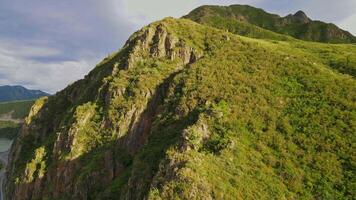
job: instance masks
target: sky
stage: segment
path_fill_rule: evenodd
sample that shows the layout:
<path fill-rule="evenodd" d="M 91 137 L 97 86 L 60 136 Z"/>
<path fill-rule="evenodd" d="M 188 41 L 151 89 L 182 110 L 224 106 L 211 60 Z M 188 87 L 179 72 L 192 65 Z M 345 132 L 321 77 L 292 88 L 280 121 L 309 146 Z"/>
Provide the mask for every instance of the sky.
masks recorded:
<path fill-rule="evenodd" d="M 60 0 L 0 0 L 0 85 L 22 85 L 30 89 L 39 89 L 53 94 L 64 88 L 69 84 L 83 77 L 102 59 L 111 53 L 120 49 L 130 35 L 135 31 L 152 22 L 169 16 L 179 18 L 195 8 L 201 5 L 217 5 L 246 4 L 261 8 L 269 12 L 278 14 L 282 16 L 302 10 L 311 18 L 333 23 L 356 35 L 356 0 L 226 0 Z"/>

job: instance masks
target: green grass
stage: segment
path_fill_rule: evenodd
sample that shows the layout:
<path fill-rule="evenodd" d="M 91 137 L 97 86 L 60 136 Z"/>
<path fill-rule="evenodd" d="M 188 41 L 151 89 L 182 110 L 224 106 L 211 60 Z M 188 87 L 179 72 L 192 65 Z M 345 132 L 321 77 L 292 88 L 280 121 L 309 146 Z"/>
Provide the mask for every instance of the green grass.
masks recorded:
<path fill-rule="evenodd" d="M 28 114 L 31 107 L 34 102 L 33 100 L 28 100 L 30 101 L 16 101 L 0 103 L 0 116 L 5 119 L 0 119 L 0 137 L 13 139 L 16 137 L 20 130 L 21 126 L 21 121 L 23 121 Z M 15 120 L 16 121 L 11 121 L 11 120 Z"/>
<path fill-rule="evenodd" d="M 159 194 L 163 199 L 181 197 L 189 199 L 190 195 L 211 194 L 214 199 L 236 198 L 247 199 L 263 199 L 274 198 L 278 199 L 343 198 L 351 199 L 354 194 L 353 181 L 350 175 L 354 167 L 352 155 L 352 142 L 355 138 L 355 130 L 352 124 L 355 119 L 355 104 L 353 100 L 355 93 L 355 80 L 347 73 L 343 74 L 332 66 L 328 66 L 330 58 L 343 57 L 346 52 L 355 57 L 355 46 L 329 45 L 296 41 L 292 42 L 274 42 L 232 37 L 232 42 L 223 44 L 221 48 L 215 50 L 211 59 L 205 58 L 196 63 L 179 80 L 184 83 L 184 100 L 180 106 L 189 106 L 207 102 L 219 102 L 221 98 L 227 103 L 229 110 L 227 116 L 219 119 L 209 114 L 205 116 L 211 135 L 202 148 L 185 153 L 172 149 L 169 155 L 171 163 L 180 158 L 187 164 L 177 173 L 177 178 L 167 182 L 167 176 L 157 177 Z M 327 57 L 323 52 L 332 52 Z M 353 69 L 355 64 L 348 66 Z M 157 189 L 152 191 L 157 195 Z"/>
<path fill-rule="evenodd" d="M 6 102 L 0 103 L 0 115 L 7 114 L 13 112 L 12 114 L 12 118 L 17 119 L 23 119 L 27 116 L 29 111 L 31 107 L 34 102 L 34 100 L 30 100 L 26 101 L 20 101 Z"/>
<path fill-rule="evenodd" d="M 14 139 L 17 135 L 20 130 L 20 124 L 9 121 L 0 121 L 0 138 L 5 138 Z"/>
<path fill-rule="evenodd" d="M 43 180 L 42 198 L 53 198 L 54 183 L 40 177 L 55 177 L 65 175 L 71 188 L 76 188 L 76 197 L 59 196 L 65 198 L 83 198 L 82 194 L 87 194 L 90 198 L 173 199 L 352 199 L 356 194 L 354 171 L 356 167 L 354 154 L 356 110 L 355 99 L 356 94 L 355 87 L 356 45 L 314 43 L 292 39 L 282 39 L 273 33 L 265 39 L 254 39 L 233 34 L 226 31 L 195 23 L 189 20 L 168 18 L 162 21 L 154 23 L 135 34 L 130 40 L 130 45 L 138 44 L 150 28 L 162 27 L 171 36 L 177 37 L 180 46 L 188 46 L 204 55 L 195 62 L 183 67 L 181 59 L 158 58 L 151 55 L 152 50 L 127 46 L 98 65 L 86 78 L 75 83 L 56 95 L 37 103 L 26 128 L 28 132 L 17 141 L 21 146 L 18 159 L 12 163 L 13 172 L 8 189 L 21 188 L 23 184 L 33 184 Z M 126 62 L 131 49 L 136 50 L 131 68 L 114 69 Z M 60 166 L 70 166 L 65 173 L 57 173 Z M 150 127 L 146 133 L 142 127 Z"/>

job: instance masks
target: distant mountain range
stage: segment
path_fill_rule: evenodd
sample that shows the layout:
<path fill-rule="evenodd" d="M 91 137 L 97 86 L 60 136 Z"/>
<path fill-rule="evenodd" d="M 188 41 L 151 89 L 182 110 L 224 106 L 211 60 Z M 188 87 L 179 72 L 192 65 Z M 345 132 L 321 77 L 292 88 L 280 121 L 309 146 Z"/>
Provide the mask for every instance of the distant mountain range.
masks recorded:
<path fill-rule="evenodd" d="M 0 86 L 0 102 L 14 101 L 17 100 L 26 100 L 35 99 L 43 96 L 47 96 L 51 95 L 47 93 L 40 90 L 31 90 L 26 88 L 22 86 L 15 86 L 3 85 L 5 86 Z"/>
<path fill-rule="evenodd" d="M 206 5 L 197 8 L 184 17 L 203 24 L 226 30 L 233 33 L 250 37 L 256 38 L 271 39 L 288 40 L 287 34 L 288 35 L 301 40 L 330 43 L 356 43 L 356 37 L 347 31 L 341 29 L 334 24 L 310 19 L 303 11 L 299 11 L 294 14 L 290 14 L 284 17 L 278 15 L 265 12 L 263 9 L 253 7 L 246 5 L 215 6 Z"/>

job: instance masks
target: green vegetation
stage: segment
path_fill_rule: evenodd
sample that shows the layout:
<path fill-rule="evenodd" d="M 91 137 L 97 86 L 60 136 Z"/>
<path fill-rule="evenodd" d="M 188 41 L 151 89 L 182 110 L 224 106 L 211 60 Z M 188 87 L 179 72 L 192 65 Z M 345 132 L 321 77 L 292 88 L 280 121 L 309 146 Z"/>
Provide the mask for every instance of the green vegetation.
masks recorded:
<path fill-rule="evenodd" d="M 202 6 L 194 10 L 185 17 L 199 23 L 229 31 L 233 33 L 254 38 L 288 40 L 287 35 L 303 40 L 330 43 L 356 43 L 356 37 L 351 34 L 350 33 L 339 28 L 335 25 L 309 19 L 302 11 L 297 12 L 296 14 L 283 17 L 265 12 L 264 10 L 245 5 L 233 5 L 229 6 Z"/>
<path fill-rule="evenodd" d="M 227 19 L 222 17 L 216 16 L 214 17 L 208 17 L 205 22 L 204 20 L 203 22 L 199 21 L 197 22 L 204 24 L 224 30 L 237 34 L 249 37 L 256 38 L 268 39 L 277 40 L 293 40 L 293 38 L 289 36 L 276 33 L 259 27 L 254 25 L 238 21 L 239 20 L 231 19 Z"/>
<path fill-rule="evenodd" d="M 5 138 L 14 139 L 20 130 L 20 127 L 21 125 L 17 123 L 9 121 L 0 121 L 0 138 Z"/>
<path fill-rule="evenodd" d="M 34 176 L 35 178 L 37 176 L 41 178 L 44 176 L 46 167 L 45 163 L 43 160 L 46 154 L 44 146 L 39 148 L 38 147 L 35 151 L 34 159 L 32 159 L 30 163 L 27 164 L 26 168 L 27 174 L 27 178 L 26 182 L 30 182 L 34 180 Z"/>
<path fill-rule="evenodd" d="M 0 116 L 10 114 L 10 118 L 15 119 L 23 119 L 27 116 L 29 111 L 31 107 L 34 102 L 33 100 L 30 100 L 26 101 L 20 101 L 6 102 L 0 103 Z"/>
<path fill-rule="evenodd" d="M 132 35 L 122 50 L 112 55 L 96 66 L 91 73 L 54 96 L 39 100 L 35 104 L 25 127 L 15 146 L 19 151 L 18 157 L 10 164 L 10 180 L 7 185 L 7 194 L 18 195 L 28 195 L 32 198 L 65 199 L 294 199 L 353 199 L 356 195 L 354 143 L 356 139 L 355 123 L 356 119 L 355 87 L 356 46 L 351 44 L 329 44 L 301 41 L 253 27 L 251 31 L 261 31 L 259 37 L 268 39 L 254 39 L 234 34 L 184 19 L 168 18 L 150 25 Z M 21 192 L 39 182 L 43 187 L 27 194 Z M 227 21 L 233 27 L 238 23 Z"/>
<path fill-rule="evenodd" d="M 36 101 L 31 103 L 32 106 L 31 109 L 28 110 L 26 115 L 27 117 L 25 118 L 25 122 L 28 124 L 30 124 L 35 115 L 37 114 L 44 104 L 48 98 L 49 97 L 42 97 L 36 100 Z"/>
<path fill-rule="evenodd" d="M 0 136 L 1 138 L 5 138 L 14 139 L 17 135 L 17 134 L 20 130 L 21 124 L 24 119 L 28 114 L 31 107 L 34 102 L 35 101 L 31 100 L 29 101 L 20 101 L 6 102 L 0 103 Z"/>

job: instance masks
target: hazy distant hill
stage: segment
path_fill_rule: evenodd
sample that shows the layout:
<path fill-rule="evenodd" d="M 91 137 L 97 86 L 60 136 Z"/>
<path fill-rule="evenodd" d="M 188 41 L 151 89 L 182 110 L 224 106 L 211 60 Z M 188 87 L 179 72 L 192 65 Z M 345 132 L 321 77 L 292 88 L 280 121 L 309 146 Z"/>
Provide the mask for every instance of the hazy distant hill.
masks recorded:
<path fill-rule="evenodd" d="M 39 90 L 29 90 L 22 86 L 10 86 L 6 85 L 4 86 L 0 86 L 0 102 L 4 102 L 18 100 L 25 100 L 36 99 L 43 96 L 48 96 L 49 94 Z"/>
<path fill-rule="evenodd" d="M 192 11 L 185 17 L 194 21 L 211 26 L 249 37 L 274 39 L 277 37 L 281 37 L 270 32 L 270 31 L 291 36 L 295 38 L 303 40 L 330 43 L 356 43 L 356 37 L 344 30 L 331 23 L 327 23 L 310 19 L 303 11 L 299 11 L 294 14 L 290 14 L 284 17 L 280 17 L 279 15 L 268 13 L 261 9 L 252 7 L 247 5 L 233 5 L 229 6 L 202 6 Z"/>

